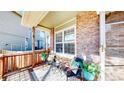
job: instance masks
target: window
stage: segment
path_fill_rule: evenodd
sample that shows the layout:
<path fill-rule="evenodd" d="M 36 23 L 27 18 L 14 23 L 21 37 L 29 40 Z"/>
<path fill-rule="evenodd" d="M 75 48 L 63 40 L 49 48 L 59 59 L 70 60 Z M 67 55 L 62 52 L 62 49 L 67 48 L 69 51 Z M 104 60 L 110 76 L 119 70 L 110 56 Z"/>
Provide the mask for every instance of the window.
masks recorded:
<path fill-rule="evenodd" d="M 66 30 L 64 32 L 64 41 L 74 41 L 74 28 L 70 28 L 72 29 Z"/>
<path fill-rule="evenodd" d="M 75 28 L 73 25 L 73 27 L 65 29 L 65 30 L 60 31 L 56 33 L 56 45 L 55 43 L 56 48 L 56 52 L 59 53 L 69 54 L 73 54 L 74 56 L 75 52 Z"/>
<path fill-rule="evenodd" d="M 62 32 L 61 32 L 57 34 L 56 35 L 56 42 L 62 42 Z"/>
<path fill-rule="evenodd" d="M 56 52 L 61 53 L 62 53 L 63 49 L 62 38 L 62 32 L 58 33 L 56 35 Z"/>
<path fill-rule="evenodd" d="M 63 44 L 61 42 L 60 44 L 56 44 L 56 52 L 62 53 L 63 49 Z"/>
<path fill-rule="evenodd" d="M 73 43 L 65 43 L 64 46 L 64 53 L 71 54 L 75 54 L 75 44 Z"/>

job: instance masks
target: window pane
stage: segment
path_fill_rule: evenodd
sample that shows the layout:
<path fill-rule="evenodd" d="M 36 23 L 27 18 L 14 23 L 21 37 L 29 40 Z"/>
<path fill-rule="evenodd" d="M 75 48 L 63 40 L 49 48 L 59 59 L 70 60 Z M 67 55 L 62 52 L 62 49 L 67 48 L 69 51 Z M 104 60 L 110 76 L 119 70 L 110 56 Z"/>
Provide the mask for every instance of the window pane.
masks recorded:
<path fill-rule="evenodd" d="M 62 43 L 60 44 L 56 44 L 56 52 L 62 53 L 63 49 L 63 47 Z"/>
<path fill-rule="evenodd" d="M 74 28 L 70 28 L 72 29 L 69 29 L 65 31 L 64 32 L 64 41 L 73 41 L 74 39 Z"/>
<path fill-rule="evenodd" d="M 62 42 L 62 31 L 61 33 L 57 33 L 56 36 L 56 42 Z"/>
<path fill-rule="evenodd" d="M 65 43 L 64 46 L 64 53 L 71 54 L 75 54 L 75 47 L 74 43 Z"/>

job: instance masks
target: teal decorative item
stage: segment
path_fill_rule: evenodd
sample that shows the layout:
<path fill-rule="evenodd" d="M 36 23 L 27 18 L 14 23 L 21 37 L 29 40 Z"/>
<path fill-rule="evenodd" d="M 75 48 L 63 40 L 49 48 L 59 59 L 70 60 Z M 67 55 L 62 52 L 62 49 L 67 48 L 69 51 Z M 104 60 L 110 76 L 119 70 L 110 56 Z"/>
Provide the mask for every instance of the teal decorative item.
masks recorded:
<path fill-rule="evenodd" d="M 83 66 L 83 75 L 85 80 L 91 81 L 95 79 L 95 77 L 98 77 L 100 73 L 100 68 L 99 64 L 91 63 L 84 63 Z"/>
<path fill-rule="evenodd" d="M 83 71 L 83 75 L 85 79 L 85 80 L 89 81 L 93 81 L 95 79 L 95 75 L 94 75 L 91 73 L 85 70 Z"/>
<path fill-rule="evenodd" d="M 78 68 L 79 64 L 79 63 L 74 60 L 72 60 L 71 63 L 71 67 L 74 68 Z"/>

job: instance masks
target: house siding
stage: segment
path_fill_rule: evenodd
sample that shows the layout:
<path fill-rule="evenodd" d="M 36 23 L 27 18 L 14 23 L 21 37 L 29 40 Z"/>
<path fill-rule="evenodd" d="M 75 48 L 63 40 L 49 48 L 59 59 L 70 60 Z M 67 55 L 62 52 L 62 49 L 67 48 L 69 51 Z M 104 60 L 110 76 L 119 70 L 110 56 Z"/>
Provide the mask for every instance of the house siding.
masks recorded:
<path fill-rule="evenodd" d="M 106 23 L 110 23 L 115 22 L 124 21 L 124 12 L 122 11 L 117 11 L 113 12 L 111 12 L 111 13 L 107 15 L 109 16 L 106 16 Z"/>
<path fill-rule="evenodd" d="M 122 24 L 117 24 L 111 25 L 111 28 L 109 29 L 107 29 L 106 36 L 106 80 L 124 80 L 124 23 L 120 23 Z M 111 23 L 115 22 L 124 21 L 124 12 L 118 11 L 116 12 L 114 12 L 110 13 L 108 17 L 106 17 L 106 23 Z"/>
<path fill-rule="evenodd" d="M 21 50 L 21 43 L 22 45 L 22 50 L 25 50 L 25 37 L 31 38 L 30 37 L 31 35 L 30 34 L 31 30 L 30 32 L 29 28 L 27 28 L 21 25 L 21 17 L 20 17 L 16 14 L 10 11 L 7 11 L 3 12 L 5 11 L 2 12 L 1 10 L 0 15 L 0 34 L 1 32 L 0 37 L 0 44 L 3 42 L 3 43 L 8 44 L 8 47 L 4 45 L 0 45 L 0 46 L 1 48 L 7 50 L 11 50 L 10 47 L 11 44 L 15 44 L 13 46 L 13 50 L 16 51 Z M 29 42 L 29 49 L 31 49 L 31 42 L 29 39 L 30 44 Z"/>

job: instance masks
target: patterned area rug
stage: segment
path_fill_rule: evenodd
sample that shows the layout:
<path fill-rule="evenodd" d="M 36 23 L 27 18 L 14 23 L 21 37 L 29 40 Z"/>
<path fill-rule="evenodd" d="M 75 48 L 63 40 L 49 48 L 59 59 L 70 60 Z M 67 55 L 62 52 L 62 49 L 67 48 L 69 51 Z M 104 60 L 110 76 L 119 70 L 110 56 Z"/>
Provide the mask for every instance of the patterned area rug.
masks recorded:
<path fill-rule="evenodd" d="M 61 70 L 56 67 L 55 67 L 48 65 L 44 65 L 46 66 L 41 66 L 37 68 L 35 68 L 33 69 L 35 74 L 36 75 L 38 80 L 43 81 L 66 81 L 67 79 L 65 73 Z"/>

